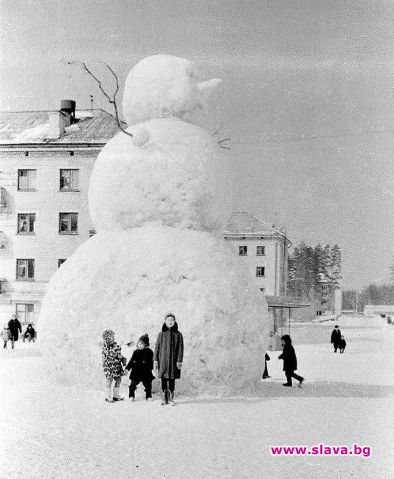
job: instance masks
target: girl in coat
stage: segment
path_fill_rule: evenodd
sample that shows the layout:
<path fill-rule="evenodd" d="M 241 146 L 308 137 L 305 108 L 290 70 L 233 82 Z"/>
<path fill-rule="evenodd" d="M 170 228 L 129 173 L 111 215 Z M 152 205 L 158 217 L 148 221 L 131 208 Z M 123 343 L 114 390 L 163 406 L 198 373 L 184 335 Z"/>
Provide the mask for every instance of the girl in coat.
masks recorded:
<path fill-rule="evenodd" d="M 119 392 L 122 376 L 124 373 L 123 367 L 126 362 L 126 358 L 121 353 L 121 347 L 115 342 L 114 333 L 112 330 L 105 330 L 102 336 L 103 340 L 102 359 L 103 367 L 106 380 L 106 394 L 105 402 L 111 402 L 124 400 L 124 398 L 119 396 Z M 114 381 L 113 396 L 111 392 L 113 380 Z"/>
<path fill-rule="evenodd" d="M 292 387 L 292 378 L 298 379 L 299 383 L 298 387 L 302 387 L 303 380 L 305 379 L 297 374 L 293 371 L 297 370 L 297 360 L 294 348 L 292 345 L 292 341 L 290 335 L 285 335 L 281 337 L 282 342 L 283 350 L 282 354 L 277 359 L 283 359 L 283 369 L 287 378 L 287 382 L 282 385 L 285 386 Z"/>
<path fill-rule="evenodd" d="M 8 342 L 11 338 L 11 333 L 7 325 L 5 325 L 3 330 L 1 334 L 2 338 L 4 342 L 4 344 L 3 348 L 7 349 L 7 344 Z"/>
<path fill-rule="evenodd" d="M 155 377 L 152 375 L 153 363 L 153 352 L 149 347 L 150 343 L 148 333 L 139 338 L 137 345 L 137 349 L 134 351 L 132 356 L 125 369 L 129 372 L 131 370 L 130 378 L 131 382 L 129 388 L 129 397 L 133 402 L 135 399 L 135 391 L 139 383 L 142 382 L 144 386 L 146 395 L 146 400 L 152 400 L 152 381 Z"/>
<path fill-rule="evenodd" d="M 174 315 L 170 313 L 165 316 L 165 321 L 162 327 L 162 331 L 158 335 L 155 347 L 154 358 L 154 369 L 157 370 L 157 377 L 161 378 L 161 383 L 163 394 L 163 400 L 162 405 L 170 404 L 175 406 L 174 398 L 175 384 L 175 380 L 180 378 L 183 358 L 183 336 L 178 330 L 178 326 Z"/>

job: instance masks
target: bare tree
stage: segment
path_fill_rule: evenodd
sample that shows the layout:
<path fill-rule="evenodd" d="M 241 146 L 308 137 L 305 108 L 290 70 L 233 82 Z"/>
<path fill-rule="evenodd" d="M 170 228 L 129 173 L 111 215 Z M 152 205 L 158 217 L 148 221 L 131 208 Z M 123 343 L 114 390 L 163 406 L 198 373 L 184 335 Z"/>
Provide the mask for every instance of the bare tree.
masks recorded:
<path fill-rule="evenodd" d="M 119 82 L 118 77 L 114 71 L 109 65 L 105 63 L 106 66 L 111 73 L 115 80 L 116 87 L 114 92 L 112 96 L 109 95 L 103 87 L 101 80 L 97 78 L 87 66 L 85 62 L 69 61 L 67 59 L 66 63 L 69 65 L 75 65 L 79 66 L 93 78 L 98 85 L 99 89 L 107 99 L 109 103 L 113 106 L 115 114 L 115 118 L 118 126 L 120 130 L 128 136 L 133 137 L 133 135 L 126 130 L 123 126 L 119 116 L 118 108 L 117 103 L 116 96 L 119 90 Z"/>

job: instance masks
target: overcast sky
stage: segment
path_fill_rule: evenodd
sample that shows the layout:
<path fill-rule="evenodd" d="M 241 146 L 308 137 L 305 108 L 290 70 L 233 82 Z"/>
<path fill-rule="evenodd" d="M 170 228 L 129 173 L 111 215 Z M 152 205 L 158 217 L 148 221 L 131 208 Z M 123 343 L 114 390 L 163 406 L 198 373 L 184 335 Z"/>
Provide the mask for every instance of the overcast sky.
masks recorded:
<path fill-rule="evenodd" d="M 228 161 L 233 161 L 236 180 L 234 188 L 233 209 L 251 212 L 264 221 L 284 226 L 293 244 L 303 240 L 311 245 L 336 243 L 343 249 L 343 287 L 359 288 L 373 281 L 387 280 L 394 255 L 394 110 L 393 106 L 394 68 L 394 1 L 324 0 L 209 0 L 143 0 L 1 0 L 1 25 L 0 110 L 26 110 L 57 109 L 62 98 L 76 99 L 78 108 L 90 107 L 90 94 L 94 94 L 94 106 L 110 110 L 93 81 L 77 69 L 66 65 L 63 60 L 84 60 L 102 77 L 107 77 L 100 62 L 110 63 L 123 82 L 130 68 L 143 57 L 157 53 L 165 53 L 193 59 L 200 67 L 203 78 L 217 76 L 225 80 L 220 89 L 212 98 L 212 110 L 207 126 L 212 132 L 222 125 L 222 137 L 232 138 Z"/>

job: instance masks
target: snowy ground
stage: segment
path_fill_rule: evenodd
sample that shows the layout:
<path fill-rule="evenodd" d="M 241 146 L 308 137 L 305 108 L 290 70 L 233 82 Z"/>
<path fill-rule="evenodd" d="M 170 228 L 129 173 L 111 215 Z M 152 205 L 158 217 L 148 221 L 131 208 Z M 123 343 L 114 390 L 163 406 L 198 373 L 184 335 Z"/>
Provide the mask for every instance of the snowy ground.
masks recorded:
<path fill-rule="evenodd" d="M 0 383 L 2 393 L 0 403 L 0 477 L 13 479 L 154 478 L 180 479 L 188 477 L 193 478 L 385 478 L 394 477 L 394 460 L 393 456 L 394 430 L 393 410 L 394 402 L 393 366 L 394 354 L 394 326 L 385 325 L 383 320 L 345 318 L 338 322 L 347 340 L 345 355 L 334 354 L 328 341 L 333 323 L 293 325 L 291 332 L 299 361 L 299 373 L 307 378 L 303 389 L 283 387 L 282 361 L 276 360 L 278 353 L 272 351 L 268 369 L 272 378 L 263 382 L 259 398 L 232 398 L 180 397 L 177 407 L 161 407 L 158 397 L 152 404 L 143 400 L 141 390 L 136 402 L 104 403 L 102 390 L 88 391 L 51 385 L 46 379 L 44 362 L 37 345 L 18 342 L 14 351 L 0 350 Z M 372 447 L 371 457 L 297 457 L 271 456 L 269 445 L 320 445 L 359 445 Z"/>

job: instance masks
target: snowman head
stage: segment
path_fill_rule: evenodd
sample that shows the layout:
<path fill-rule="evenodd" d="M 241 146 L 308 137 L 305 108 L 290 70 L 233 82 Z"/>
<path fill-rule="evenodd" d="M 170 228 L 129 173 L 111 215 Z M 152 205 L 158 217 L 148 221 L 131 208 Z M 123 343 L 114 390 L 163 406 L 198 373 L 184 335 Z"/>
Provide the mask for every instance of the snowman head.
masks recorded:
<path fill-rule="evenodd" d="M 123 101 L 123 114 L 129 126 L 141 122 L 157 118 L 179 118 L 186 121 L 198 121 L 205 112 L 206 102 L 210 92 L 222 82 L 217 78 L 208 81 L 200 82 L 197 75 L 195 65 L 189 60 L 167 55 L 156 55 L 145 58 L 131 69 L 126 80 Z"/>

